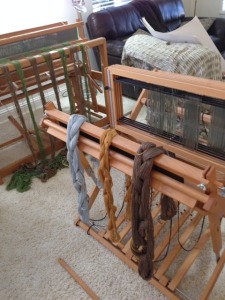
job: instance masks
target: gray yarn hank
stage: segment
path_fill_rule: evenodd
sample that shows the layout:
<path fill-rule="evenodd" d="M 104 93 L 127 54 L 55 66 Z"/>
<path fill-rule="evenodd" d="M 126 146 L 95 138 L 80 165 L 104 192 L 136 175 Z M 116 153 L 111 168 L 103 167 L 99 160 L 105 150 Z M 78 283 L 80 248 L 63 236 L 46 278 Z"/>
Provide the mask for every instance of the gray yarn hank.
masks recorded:
<path fill-rule="evenodd" d="M 77 143 L 79 136 L 79 130 L 81 125 L 87 120 L 85 116 L 75 114 L 77 115 L 71 115 L 67 127 L 67 139 L 66 143 L 68 152 L 67 153 L 67 158 L 69 165 L 71 175 L 73 184 L 78 193 L 78 212 L 80 216 L 82 222 L 89 223 L 89 210 L 88 206 L 89 202 L 89 196 L 87 191 L 83 168 L 80 162 L 78 148 Z"/>

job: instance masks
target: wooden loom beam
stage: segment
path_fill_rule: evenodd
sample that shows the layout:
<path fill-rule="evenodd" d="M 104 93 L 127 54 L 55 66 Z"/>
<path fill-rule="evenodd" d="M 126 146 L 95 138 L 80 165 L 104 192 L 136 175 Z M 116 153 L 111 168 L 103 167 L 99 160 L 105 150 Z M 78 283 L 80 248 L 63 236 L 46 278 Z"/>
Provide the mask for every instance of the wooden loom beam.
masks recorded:
<path fill-rule="evenodd" d="M 71 24 L 63 23 L 59 25 L 60 24 L 56 23 L 51 26 L 51 24 L 38 27 L 29 30 L 20 31 L 12 33 L 5 35 L 0 35 L 0 46 L 6 44 L 13 43 L 27 39 L 29 39 L 57 32 L 62 32 L 68 29 L 78 29 L 83 26 L 83 22 L 80 22 L 82 21 Z M 85 39 L 82 35 L 81 39 Z"/>
<path fill-rule="evenodd" d="M 20 36 L 26 33 L 28 33 L 45 29 L 52 28 L 64 25 L 66 25 L 69 23 L 66 21 L 60 21 L 62 22 L 58 22 L 45 25 L 31 28 L 20 30 L 8 33 L 2 34 L 0 35 L 0 39 L 7 38 L 9 38 L 13 36 Z"/>

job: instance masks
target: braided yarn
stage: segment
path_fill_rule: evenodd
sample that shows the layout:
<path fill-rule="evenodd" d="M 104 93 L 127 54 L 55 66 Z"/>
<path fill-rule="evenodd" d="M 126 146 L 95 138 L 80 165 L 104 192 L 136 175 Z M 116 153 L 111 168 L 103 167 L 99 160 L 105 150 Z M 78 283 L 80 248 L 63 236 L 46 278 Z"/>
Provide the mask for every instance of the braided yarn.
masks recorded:
<path fill-rule="evenodd" d="M 112 185 L 113 187 L 112 179 L 110 174 L 109 153 L 109 148 L 111 144 L 112 138 L 118 133 L 113 129 L 106 129 L 101 136 L 100 141 L 100 156 L 99 160 L 100 160 L 98 172 L 98 176 L 100 181 L 103 185 L 103 194 L 105 206 L 109 220 L 108 223 L 108 229 L 110 233 L 110 240 L 115 243 L 119 241 L 120 237 L 117 231 L 116 226 L 116 220 L 115 213 L 117 208 L 113 204 Z"/>
<path fill-rule="evenodd" d="M 82 222 L 87 223 L 89 222 L 89 196 L 87 192 L 86 184 L 84 175 L 84 171 L 79 158 L 79 151 L 77 145 L 78 140 L 79 136 L 79 130 L 81 125 L 87 120 L 85 116 L 76 114 L 70 116 L 69 121 L 67 127 L 67 140 L 66 142 L 68 151 L 67 154 L 67 158 L 69 165 L 71 175 L 73 184 L 78 193 L 78 212 L 80 216 Z"/>
<path fill-rule="evenodd" d="M 134 162 L 132 182 L 131 193 L 131 203 L 132 225 L 132 233 L 131 250 L 135 255 L 140 257 L 139 261 L 138 270 L 141 277 L 146 280 L 152 277 L 153 273 L 154 245 L 154 232 L 153 221 L 149 205 L 150 193 L 150 188 L 149 186 L 151 178 L 151 171 L 153 166 L 153 162 L 154 158 L 165 152 L 162 148 L 156 147 L 156 145 L 152 143 L 145 142 L 139 148 L 135 157 Z"/>

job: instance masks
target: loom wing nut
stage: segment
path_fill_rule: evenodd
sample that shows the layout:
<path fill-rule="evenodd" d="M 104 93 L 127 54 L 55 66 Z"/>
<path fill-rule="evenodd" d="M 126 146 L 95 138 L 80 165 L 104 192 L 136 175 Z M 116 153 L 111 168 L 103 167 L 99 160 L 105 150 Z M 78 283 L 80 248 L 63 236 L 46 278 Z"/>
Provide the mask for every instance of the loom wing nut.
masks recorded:
<path fill-rule="evenodd" d="M 49 118 L 48 114 L 45 112 L 44 112 L 43 116 L 40 121 L 39 124 L 40 127 L 42 128 L 46 128 L 49 126 L 45 125 L 44 120 Z"/>
<path fill-rule="evenodd" d="M 206 185 L 203 183 L 199 183 L 197 186 L 199 189 L 205 192 L 207 189 Z"/>
<path fill-rule="evenodd" d="M 223 187 L 217 187 L 217 192 L 219 196 L 225 198 L 225 186 L 221 186 Z"/>

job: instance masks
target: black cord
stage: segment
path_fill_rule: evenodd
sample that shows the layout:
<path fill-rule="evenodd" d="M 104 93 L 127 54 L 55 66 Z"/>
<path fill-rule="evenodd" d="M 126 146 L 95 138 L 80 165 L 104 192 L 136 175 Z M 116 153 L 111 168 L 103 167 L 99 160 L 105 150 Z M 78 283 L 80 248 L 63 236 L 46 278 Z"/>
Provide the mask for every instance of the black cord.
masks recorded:
<path fill-rule="evenodd" d="M 96 225 L 93 223 L 91 224 L 93 225 L 90 225 L 87 231 L 87 235 L 90 235 L 89 232 L 92 227 Z"/>
<path fill-rule="evenodd" d="M 187 249 L 181 244 L 180 239 L 180 231 L 179 216 L 179 207 L 180 203 L 178 203 L 178 242 L 181 248 L 185 251 L 190 252 L 197 244 L 200 239 L 200 238 L 202 234 L 205 220 L 205 216 L 203 217 L 201 226 L 201 230 L 200 230 L 198 238 L 195 244 L 189 249 Z"/>
<path fill-rule="evenodd" d="M 67 91 L 63 91 L 65 92 L 62 92 L 62 97 L 67 97 L 68 95 Z"/>
<path fill-rule="evenodd" d="M 105 216 L 99 219 L 90 219 L 90 221 L 97 222 L 102 221 L 106 218 L 107 214 L 106 212 Z M 122 206 L 117 216 L 117 219 L 118 217 L 122 211 L 124 206 L 124 199 L 122 205 Z M 98 226 L 100 226 L 99 224 Z"/>
<path fill-rule="evenodd" d="M 122 211 L 124 207 L 124 199 L 122 205 L 122 206 L 117 216 L 117 218 L 118 218 Z"/>
<path fill-rule="evenodd" d="M 105 216 L 99 219 L 91 219 L 89 220 L 95 222 L 102 221 L 106 218 L 107 214 L 106 212 Z"/>
<path fill-rule="evenodd" d="M 170 228 L 169 239 L 169 243 L 168 243 L 166 251 L 163 257 L 158 259 L 159 260 L 155 260 L 154 263 L 160 262 L 164 260 L 168 254 L 171 242 L 172 228 L 172 217 L 170 220 Z"/>

